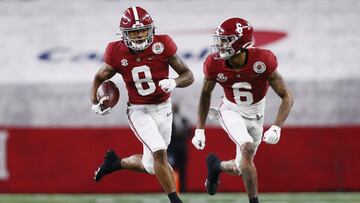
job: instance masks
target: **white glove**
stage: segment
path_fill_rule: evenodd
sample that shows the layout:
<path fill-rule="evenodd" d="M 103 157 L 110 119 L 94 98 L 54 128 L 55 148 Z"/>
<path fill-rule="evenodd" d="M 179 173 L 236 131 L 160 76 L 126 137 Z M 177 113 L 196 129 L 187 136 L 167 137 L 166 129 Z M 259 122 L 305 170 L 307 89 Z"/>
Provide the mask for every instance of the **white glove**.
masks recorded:
<path fill-rule="evenodd" d="M 192 144 L 194 145 L 196 149 L 201 150 L 203 150 L 205 146 L 205 136 L 204 129 L 196 129 L 195 132 L 195 134 L 192 140 Z"/>
<path fill-rule="evenodd" d="M 264 142 L 268 144 L 274 144 L 278 143 L 278 142 L 280 139 L 281 128 L 275 125 L 273 125 L 264 133 L 263 140 Z"/>
<path fill-rule="evenodd" d="M 167 93 L 169 93 L 176 87 L 176 83 L 174 79 L 164 79 L 160 81 L 159 80 L 159 85 L 161 89 Z"/>
<path fill-rule="evenodd" d="M 110 107 L 105 109 L 104 110 L 102 106 L 104 101 L 108 100 L 109 98 L 109 96 L 104 96 L 106 97 L 102 97 L 99 102 L 98 104 L 93 104 L 92 107 L 92 111 L 97 114 L 102 115 L 104 115 L 109 114 L 112 108 Z"/>

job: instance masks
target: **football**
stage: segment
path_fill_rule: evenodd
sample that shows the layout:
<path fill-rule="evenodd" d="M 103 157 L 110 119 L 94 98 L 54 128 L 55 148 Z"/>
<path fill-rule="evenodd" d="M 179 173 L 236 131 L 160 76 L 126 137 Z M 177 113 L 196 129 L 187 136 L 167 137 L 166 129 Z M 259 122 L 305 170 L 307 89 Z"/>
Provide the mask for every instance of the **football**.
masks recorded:
<path fill-rule="evenodd" d="M 112 108 L 117 104 L 118 100 L 119 100 L 120 94 L 119 90 L 117 86 L 114 82 L 110 80 L 106 80 L 101 84 L 97 90 L 97 98 L 99 102 L 103 97 L 107 97 L 107 99 L 103 101 L 102 108 L 103 110 L 109 108 L 109 107 Z"/>

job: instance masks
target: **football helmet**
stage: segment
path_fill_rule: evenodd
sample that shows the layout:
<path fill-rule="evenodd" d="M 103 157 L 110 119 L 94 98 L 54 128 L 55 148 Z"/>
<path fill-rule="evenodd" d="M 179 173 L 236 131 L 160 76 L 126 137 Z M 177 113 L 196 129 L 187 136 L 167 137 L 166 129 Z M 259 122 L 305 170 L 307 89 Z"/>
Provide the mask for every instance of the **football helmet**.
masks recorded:
<path fill-rule="evenodd" d="M 137 7 L 130 7 L 124 12 L 120 21 L 120 26 L 119 26 L 122 38 L 127 47 L 134 50 L 143 50 L 147 48 L 153 41 L 154 31 L 154 26 L 153 21 L 151 17 L 146 10 L 140 7 L 136 6 Z"/>
<path fill-rule="evenodd" d="M 215 59 L 227 59 L 235 54 L 240 52 L 247 48 L 252 46 L 254 44 L 253 35 L 254 30 L 252 26 L 245 20 L 240 18 L 231 18 L 222 22 L 215 30 L 213 34 L 214 40 L 214 44 L 211 48 L 211 52 L 215 54 Z"/>

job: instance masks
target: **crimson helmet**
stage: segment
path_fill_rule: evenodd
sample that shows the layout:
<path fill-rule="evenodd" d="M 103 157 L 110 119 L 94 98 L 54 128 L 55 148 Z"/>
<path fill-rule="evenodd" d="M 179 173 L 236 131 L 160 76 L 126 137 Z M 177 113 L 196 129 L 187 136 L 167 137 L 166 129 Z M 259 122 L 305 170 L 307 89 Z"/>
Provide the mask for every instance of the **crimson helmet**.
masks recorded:
<path fill-rule="evenodd" d="M 143 50 L 147 48 L 153 41 L 154 30 L 154 26 L 153 21 L 151 17 L 146 10 L 140 7 L 136 6 L 137 7 L 131 7 L 129 8 L 124 12 L 120 21 L 120 28 L 121 34 L 125 44 L 130 48 L 134 50 Z M 144 30 L 146 29 L 147 31 L 147 35 L 141 39 L 135 38 L 131 39 L 129 35 L 129 33 L 135 31 Z"/>
<path fill-rule="evenodd" d="M 221 23 L 215 30 L 213 34 L 214 40 L 214 44 L 211 48 L 212 52 L 215 53 L 215 58 L 220 59 L 227 59 L 245 49 L 252 46 L 254 44 L 253 39 L 253 33 L 254 29 L 246 20 L 239 18 L 230 18 Z"/>

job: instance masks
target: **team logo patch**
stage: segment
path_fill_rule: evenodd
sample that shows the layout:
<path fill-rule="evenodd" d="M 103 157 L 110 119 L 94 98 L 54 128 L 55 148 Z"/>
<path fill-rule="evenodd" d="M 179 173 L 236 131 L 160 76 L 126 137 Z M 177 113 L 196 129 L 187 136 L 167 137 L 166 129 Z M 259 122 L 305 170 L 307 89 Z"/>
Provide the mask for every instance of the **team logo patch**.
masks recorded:
<path fill-rule="evenodd" d="M 153 44 L 152 47 L 152 51 L 156 54 L 161 54 L 164 50 L 164 46 L 161 42 L 157 42 Z"/>
<path fill-rule="evenodd" d="M 127 66 L 128 65 L 128 61 L 126 59 L 122 59 L 121 62 L 122 67 L 123 66 Z"/>
<path fill-rule="evenodd" d="M 258 61 L 253 65 L 253 69 L 256 73 L 260 74 L 264 72 L 265 72 L 266 68 L 266 66 L 263 62 L 259 61 Z"/>
<path fill-rule="evenodd" d="M 225 77 L 223 73 L 219 73 L 217 76 L 216 80 L 220 82 L 225 82 L 227 79 L 226 75 Z"/>

